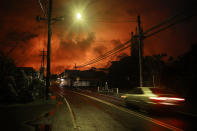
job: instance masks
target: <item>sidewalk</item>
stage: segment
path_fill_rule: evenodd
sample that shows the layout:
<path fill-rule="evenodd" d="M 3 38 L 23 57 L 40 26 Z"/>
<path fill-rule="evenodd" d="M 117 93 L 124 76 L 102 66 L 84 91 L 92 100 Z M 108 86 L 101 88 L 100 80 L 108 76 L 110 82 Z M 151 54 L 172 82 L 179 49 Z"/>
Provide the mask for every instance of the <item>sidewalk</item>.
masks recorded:
<path fill-rule="evenodd" d="M 51 99 L 46 101 L 40 100 L 35 101 L 31 103 L 25 104 L 2 105 L 0 105 L 0 121 L 1 125 L 0 130 L 9 131 L 50 131 L 51 129 L 54 131 L 68 131 L 66 130 L 72 131 L 73 129 L 73 125 L 72 125 L 69 112 L 66 106 L 61 100 Z"/>

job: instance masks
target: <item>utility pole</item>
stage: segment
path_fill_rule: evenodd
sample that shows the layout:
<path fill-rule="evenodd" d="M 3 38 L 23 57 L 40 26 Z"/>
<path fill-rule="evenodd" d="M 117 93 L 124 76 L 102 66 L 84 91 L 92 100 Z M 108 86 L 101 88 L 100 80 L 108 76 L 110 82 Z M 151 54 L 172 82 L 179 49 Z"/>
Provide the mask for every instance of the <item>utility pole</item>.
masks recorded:
<path fill-rule="evenodd" d="M 45 52 L 46 52 L 43 47 L 43 51 L 39 51 L 41 52 L 41 55 L 40 55 L 42 58 L 41 62 L 40 75 L 40 79 L 45 83 L 43 84 L 47 84 L 44 82 L 46 82 L 44 78 L 45 68 L 45 61 L 44 63 L 45 59 L 45 55 L 46 56 Z M 43 86 L 42 88 L 43 100 L 45 100 L 46 96 L 45 92 L 45 88 Z"/>
<path fill-rule="evenodd" d="M 41 56 L 42 57 L 41 64 L 40 73 L 40 77 L 43 81 L 44 79 L 45 65 L 45 64 L 44 60 L 45 62 L 45 58 L 46 54 L 45 55 L 46 50 L 45 52 L 43 47 L 43 51 L 40 51 L 41 53 L 40 57 Z"/>
<path fill-rule="evenodd" d="M 142 46 L 143 42 L 143 32 L 141 27 L 141 23 L 140 16 L 137 17 L 138 27 L 138 36 L 139 34 L 138 38 L 139 50 L 139 71 L 140 75 L 139 73 L 140 77 L 140 87 L 143 87 L 143 79 L 142 64 L 142 57 L 143 59 L 142 52 L 142 48 L 143 44 Z"/>
<path fill-rule="evenodd" d="M 51 61 L 51 44 L 52 28 L 52 0 L 49 0 L 49 4 L 48 17 L 47 22 L 48 20 L 48 37 L 47 52 L 47 69 L 46 84 L 46 98 L 47 100 L 49 99 L 48 92 L 49 94 L 50 80 L 50 76 L 51 74 L 50 69 L 51 65 L 50 67 Z"/>
<path fill-rule="evenodd" d="M 43 20 L 47 20 L 48 28 L 48 36 L 47 51 L 47 69 L 46 84 L 46 99 L 48 99 L 49 98 L 48 93 L 49 93 L 50 81 L 50 76 L 51 74 L 50 69 L 51 65 L 50 67 L 51 63 L 51 44 L 52 28 L 52 21 L 63 21 L 64 19 L 64 17 L 60 17 L 52 18 L 52 0 L 49 0 L 49 4 L 48 13 L 47 15 L 49 16 L 44 15 L 48 18 L 42 18 L 39 16 L 36 17 L 37 21 Z"/>
<path fill-rule="evenodd" d="M 132 31 L 131 34 L 131 40 L 130 53 L 131 57 L 132 55 L 132 48 L 134 41 L 134 36 Z"/>
<path fill-rule="evenodd" d="M 45 52 L 48 52 L 44 50 L 44 49 L 43 47 L 43 51 L 40 51 L 41 53 L 40 57 L 41 56 L 42 56 L 41 67 L 44 67 L 45 56 L 46 56 Z"/>

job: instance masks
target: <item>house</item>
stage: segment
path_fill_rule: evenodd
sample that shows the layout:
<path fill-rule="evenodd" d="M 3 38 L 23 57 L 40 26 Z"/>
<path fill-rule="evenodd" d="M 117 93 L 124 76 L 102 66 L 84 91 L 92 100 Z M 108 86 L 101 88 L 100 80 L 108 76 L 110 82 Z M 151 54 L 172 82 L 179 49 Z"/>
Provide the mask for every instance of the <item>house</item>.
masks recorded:
<path fill-rule="evenodd" d="M 63 82 L 67 84 L 65 86 L 84 87 L 97 87 L 98 83 L 104 79 L 106 75 L 103 71 L 98 71 L 94 70 L 90 69 L 92 70 L 79 71 L 81 70 L 66 70 L 59 75 L 62 80 Z"/>

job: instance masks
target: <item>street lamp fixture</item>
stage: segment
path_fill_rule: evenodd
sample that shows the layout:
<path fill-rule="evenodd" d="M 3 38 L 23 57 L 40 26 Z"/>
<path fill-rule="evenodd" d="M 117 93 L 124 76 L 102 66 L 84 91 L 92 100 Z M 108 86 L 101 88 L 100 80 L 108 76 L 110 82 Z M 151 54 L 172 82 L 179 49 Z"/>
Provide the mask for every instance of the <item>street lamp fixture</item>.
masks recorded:
<path fill-rule="evenodd" d="M 81 20 L 82 16 L 81 17 L 81 13 L 77 13 L 76 16 L 77 20 Z"/>

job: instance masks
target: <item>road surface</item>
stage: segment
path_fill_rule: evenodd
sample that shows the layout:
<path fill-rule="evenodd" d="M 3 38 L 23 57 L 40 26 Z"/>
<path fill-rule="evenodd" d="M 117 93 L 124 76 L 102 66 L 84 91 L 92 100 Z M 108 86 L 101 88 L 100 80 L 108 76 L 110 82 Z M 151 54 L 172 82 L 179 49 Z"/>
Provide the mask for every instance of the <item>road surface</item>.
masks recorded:
<path fill-rule="evenodd" d="M 73 125 L 76 130 L 83 131 L 139 131 L 156 131 L 179 130 L 195 130 L 195 121 L 185 117 L 177 115 L 164 115 L 160 114 L 152 116 L 144 114 L 139 112 L 134 109 L 129 109 L 124 106 L 122 102 L 112 98 L 98 95 L 90 92 L 86 93 L 78 91 L 60 87 L 53 87 L 53 91 L 62 97 L 70 111 L 71 119 Z"/>

